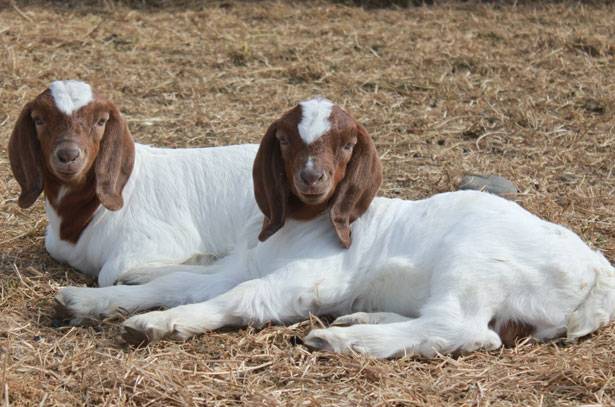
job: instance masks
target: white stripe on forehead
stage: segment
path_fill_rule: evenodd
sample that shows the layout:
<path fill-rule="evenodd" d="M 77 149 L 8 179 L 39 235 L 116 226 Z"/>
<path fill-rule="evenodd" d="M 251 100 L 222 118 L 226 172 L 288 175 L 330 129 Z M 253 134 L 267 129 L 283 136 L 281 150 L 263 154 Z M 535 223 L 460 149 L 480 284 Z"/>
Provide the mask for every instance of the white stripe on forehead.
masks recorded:
<path fill-rule="evenodd" d="M 93 100 L 93 94 L 90 85 L 81 81 L 71 80 L 67 80 L 63 81 L 53 81 L 49 87 L 52 97 L 57 108 L 62 112 L 69 115 L 78 110 L 89 103 Z"/>
<path fill-rule="evenodd" d="M 298 125 L 298 130 L 301 137 L 305 143 L 309 145 L 331 129 L 331 124 L 329 120 L 333 106 L 332 102 L 324 98 L 315 98 L 301 102 L 302 115 L 301 121 Z"/>

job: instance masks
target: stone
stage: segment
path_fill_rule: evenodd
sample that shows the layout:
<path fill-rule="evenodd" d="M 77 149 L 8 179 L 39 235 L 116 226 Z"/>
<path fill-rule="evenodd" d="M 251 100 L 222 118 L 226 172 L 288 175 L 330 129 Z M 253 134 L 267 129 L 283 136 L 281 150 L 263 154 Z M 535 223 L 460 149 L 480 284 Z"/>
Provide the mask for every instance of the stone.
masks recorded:
<path fill-rule="evenodd" d="M 510 198 L 513 195 L 519 192 L 518 188 L 510 181 L 503 177 L 495 175 L 481 175 L 469 174 L 463 176 L 458 186 L 458 190 L 475 190 L 492 193 L 506 198 Z"/>

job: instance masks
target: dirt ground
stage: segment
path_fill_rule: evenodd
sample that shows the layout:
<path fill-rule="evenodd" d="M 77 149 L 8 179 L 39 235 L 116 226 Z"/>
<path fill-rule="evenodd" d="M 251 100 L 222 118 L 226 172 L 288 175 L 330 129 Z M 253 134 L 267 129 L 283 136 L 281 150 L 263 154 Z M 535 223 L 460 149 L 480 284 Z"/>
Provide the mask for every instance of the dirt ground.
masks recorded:
<path fill-rule="evenodd" d="M 380 194 L 414 199 L 453 189 L 463 173 L 500 174 L 515 182 L 521 191 L 517 199 L 523 206 L 547 219 L 567 225 L 615 262 L 615 7 L 607 2 L 579 4 L 575 2 L 436 2 L 432 5 L 406 8 L 379 2 L 220 2 L 172 1 L 0 2 L 0 402 L 15 405 L 342 405 L 542 405 L 615 404 L 615 323 L 577 344 L 523 342 L 513 348 L 426 361 L 414 359 L 381 361 L 309 351 L 293 342 L 319 320 L 283 327 L 215 332 L 184 343 L 162 343 L 135 350 L 124 345 L 118 335 L 119 320 L 88 328 L 54 327 L 53 296 L 59 286 L 95 283 L 51 259 L 43 248 L 45 220 L 41 199 L 32 209 L 22 210 L 15 204 L 19 189 L 9 170 L 6 144 L 20 108 L 56 79 L 83 79 L 113 99 L 127 118 L 137 141 L 170 147 L 209 146 L 258 141 L 269 123 L 285 110 L 311 95 L 325 95 L 351 111 L 374 137 L 385 167 L 385 182 Z"/>

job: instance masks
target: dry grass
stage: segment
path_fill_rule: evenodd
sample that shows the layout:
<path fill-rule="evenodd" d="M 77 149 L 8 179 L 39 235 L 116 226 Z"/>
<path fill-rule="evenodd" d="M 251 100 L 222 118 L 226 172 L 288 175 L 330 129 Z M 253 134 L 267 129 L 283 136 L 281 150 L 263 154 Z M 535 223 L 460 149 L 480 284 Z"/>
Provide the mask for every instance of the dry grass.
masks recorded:
<path fill-rule="evenodd" d="M 576 346 L 524 343 L 513 349 L 428 361 L 412 360 L 380 361 L 310 352 L 291 343 L 294 335 L 303 336 L 310 324 L 213 333 L 183 344 L 163 343 L 136 350 L 125 347 L 118 339 L 118 321 L 110 321 L 97 328 L 53 328 L 52 298 L 58 286 L 93 283 L 51 260 L 43 249 L 44 215 L 40 201 L 32 210 L 20 210 L 16 204 L 18 188 L 9 171 L 5 145 L 21 106 L 57 78 L 81 78 L 90 82 L 114 99 L 128 118 L 134 135 L 139 141 L 175 147 L 257 142 L 271 120 L 302 98 L 323 93 L 354 112 L 375 138 L 385 164 L 384 195 L 417 198 L 454 188 L 456 178 L 464 172 L 500 174 L 514 181 L 523 192 L 518 199 L 524 206 L 546 218 L 567 225 L 615 260 L 615 42 L 615 6 L 531 1 L 520 5 L 453 2 L 424 7 L 367 9 L 336 3 L 182 2 L 182 6 L 139 2 L 123 5 L 110 0 L 68 6 L 61 1 L 45 7 L 43 2 L 19 3 L 19 7 L 0 1 L 0 318 L 0 401 L 18 405 L 120 404 L 124 405 L 273 404 L 552 405 L 590 403 L 615 404 L 615 326 L 611 325 Z"/>

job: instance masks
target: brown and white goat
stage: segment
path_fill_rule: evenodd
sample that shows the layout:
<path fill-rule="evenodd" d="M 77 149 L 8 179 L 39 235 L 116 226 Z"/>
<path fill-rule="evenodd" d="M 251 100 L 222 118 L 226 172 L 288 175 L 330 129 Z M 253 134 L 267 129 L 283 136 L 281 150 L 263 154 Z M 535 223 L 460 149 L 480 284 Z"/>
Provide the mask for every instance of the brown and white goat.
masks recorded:
<path fill-rule="evenodd" d="M 246 221 L 260 213 L 252 198 L 251 165 L 257 150 L 257 145 L 248 145 L 195 149 L 161 149 L 134 143 L 125 121 L 114 104 L 92 90 L 89 84 L 78 81 L 55 81 L 33 100 L 25 105 L 16 123 L 9 142 L 9 158 L 14 175 L 21 188 L 18 204 L 24 208 L 30 207 L 44 190 L 48 223 L 45 244 L 52 257 L 90 275 L 98 277 L 99 284 L 105 286 L 120 280 L 134 283 L 149 279 L 154 273 L 150 268 L 181 264 L 194 257 L 224 256 L 245 238 L 237 232 Z M 141 270 L 149 266 L 147 274 Z"/>

